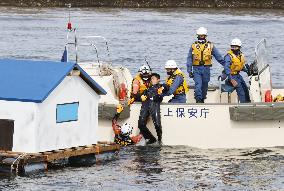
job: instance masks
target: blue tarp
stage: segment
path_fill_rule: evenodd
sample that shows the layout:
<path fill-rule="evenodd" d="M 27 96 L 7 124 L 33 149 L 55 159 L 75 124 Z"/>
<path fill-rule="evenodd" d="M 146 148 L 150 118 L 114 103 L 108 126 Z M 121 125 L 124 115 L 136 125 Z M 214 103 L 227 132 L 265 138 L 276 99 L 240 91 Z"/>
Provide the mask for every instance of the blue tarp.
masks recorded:
<path fill-rule="evenodd" d="M 106 91 L 99 85 L 78 65 L 74 63 L 63 62 L 43 61 L 20 60 L 0 59 L 0 68 L 1 72 L 0 77 L 0 100 L 22 101 L 27 102 L 34 102 L 39 103 L 44 101 L 48 96 L 74 68 L 80 70 L 80 77 L 96 92 L 101 95 L 106 94 Z"/>

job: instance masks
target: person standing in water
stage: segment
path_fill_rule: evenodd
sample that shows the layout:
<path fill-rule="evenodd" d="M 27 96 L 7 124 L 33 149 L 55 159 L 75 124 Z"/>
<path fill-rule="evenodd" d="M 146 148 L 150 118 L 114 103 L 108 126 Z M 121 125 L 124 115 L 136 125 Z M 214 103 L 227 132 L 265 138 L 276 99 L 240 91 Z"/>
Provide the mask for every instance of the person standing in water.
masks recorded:
<path fill-rule="evenodd" d="M 151 85 L 144 93 L 141 97 L 142 103 L 138 124 L 138 128 L 140 129 L 140 132 L 147 141 L 146 144 L 152 144 L 156 142 L 157 140 L 149 130 L 147 127 L 147 119 L 149 115 L 150 115 L 153 121 L 153 123 L 155 127 L 158 139 L 158 143 L 161 144 L 162 142 L 162 128 L 161 124 L 160 107 L 160 103 L 161 103 L 163 99 L 162 95 L 164 87 L 160 84 L 160 75 L 156 73 L 153 73 L 151 77 Z"/>

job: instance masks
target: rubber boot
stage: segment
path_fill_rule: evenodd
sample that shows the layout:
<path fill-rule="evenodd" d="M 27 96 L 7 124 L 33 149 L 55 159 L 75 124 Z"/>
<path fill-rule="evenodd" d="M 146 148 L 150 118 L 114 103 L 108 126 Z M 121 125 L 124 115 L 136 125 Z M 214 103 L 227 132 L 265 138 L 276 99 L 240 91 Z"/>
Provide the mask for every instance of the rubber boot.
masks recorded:
<path fill-rule="evenodd" d="M 196 103 L 204 103 L 204 101 L 202 100 L 196 99 Z"/>
<path fill-rule="evenodd" d="M 146 142 L 146 145 L 149 145 L 155 143 L 157 141 L 154 137 L 154 139 L 151 139 Z"/>

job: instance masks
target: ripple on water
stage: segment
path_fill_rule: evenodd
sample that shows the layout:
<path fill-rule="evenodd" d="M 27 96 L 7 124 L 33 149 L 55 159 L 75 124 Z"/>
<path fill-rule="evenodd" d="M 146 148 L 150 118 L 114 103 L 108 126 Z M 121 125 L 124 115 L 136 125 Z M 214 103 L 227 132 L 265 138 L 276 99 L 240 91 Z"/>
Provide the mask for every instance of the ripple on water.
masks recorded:
<path fill-rule="evenodd" d="M 284 188 L 283 180 L 284 172 L 284 150 L 282 147 L 278 148 L 260 149 L 216 149 L 204 150 L 181 146 L 170 147 L 166 146 L 160 147 L 146 147 L 141 146 L 124 148 L 120 151 L 120 156 L 119 160 L 114 161 L 89 167 L 73 168 L 69 167 L 64 169 L 51 170 L 43 174 L 38 174 L 26 177 L 1 177 L 0 189 L 5 190 L 88 190 L 195 190 L 280 190 Z"/>
<path fill-rule="evenodd" d="M 268 45 L 270 49 L 270 54 L 269 61 L 272 67 L 273 77 L 273 85 L 283 85 L 281 77 L 284 72 L 281 56 L 284 52 L 283 46 L 284 40 L 283 26 L 284 21 L 283 12 L 274 10 L 251 10 L 247 9 L 243 10 L 219 9 L 188 9 L 184 8 L 176 9 L 122 9 L 100 8 L 85 8 L 83 9 L 75 8 L 71 11 L 73 26 L 78 28 L 78 34 L 83 35 L 101 35 L 106 37 L 110 43 L 111 59 L 114 65 L 123 65 L 128 67 L 133 75 L 136 73 L 140 65 L 144 63 L 144 57 L 147 56 L 152 67 L 157 72 L 161 73 L 162 80 L 167 76 L 162 66 L 169 59 L 175 59 L 183 71 L 187 69 L 185 65 L 188 51 L 190 44 L 196 40 L 195 35 L 196 28 L 202 25 L 208 28 L 209 34 L 208 39 L 214 42 L 216 46 L 223 55 L 227 52 L 231 38 L 239 37 L 243 42 L 243 51 L 246 55 L 249 63 L 254 60 L 254 48 L 258 41 L 263 38 L 267 38 Z M 0 26 L 4 26 L 0 34 L 0 57 L 17 58 L 37 59 L 60 60 L 65 42 L 65 30 L 68 12 L 65 8 L 24 9 L 0 7 Z M 96 59 L 91 50 L 81 49 L 79 58 L 84 61 Z M 218 63 L 212 69 L 211 85 L 218 85 L 217 77 L 222 70 Z M 104 58 L 105 53 L 102 42 L 96 42 L 99 48 L 100 58 Z M 194 82 L 189 80 L 191 85 Z"/>

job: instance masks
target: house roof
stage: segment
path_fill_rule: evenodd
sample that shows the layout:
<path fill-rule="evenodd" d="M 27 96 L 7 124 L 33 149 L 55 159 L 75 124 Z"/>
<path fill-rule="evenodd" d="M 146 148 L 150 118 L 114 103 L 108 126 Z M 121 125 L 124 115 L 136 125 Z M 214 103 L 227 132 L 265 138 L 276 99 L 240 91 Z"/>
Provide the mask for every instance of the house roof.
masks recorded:
<path fill-rule="evenodd" d="M 0 68 L 1 72 L 0 77 L 0 100 L 20 101 L 27 102 L 33 102 L 40 103 L 44 101 L 49 95 L 63 80 L 70 72 L 74 69 L 80 70 L 80 77 L 97 93 L 101 95 L 105 95 L 106 91 L 89 76 L 78 64 L 66 62 L 40 61 L 22 60 L 0 59 Z"/>

